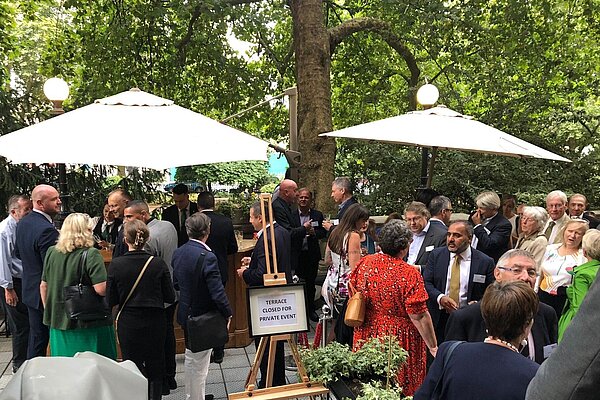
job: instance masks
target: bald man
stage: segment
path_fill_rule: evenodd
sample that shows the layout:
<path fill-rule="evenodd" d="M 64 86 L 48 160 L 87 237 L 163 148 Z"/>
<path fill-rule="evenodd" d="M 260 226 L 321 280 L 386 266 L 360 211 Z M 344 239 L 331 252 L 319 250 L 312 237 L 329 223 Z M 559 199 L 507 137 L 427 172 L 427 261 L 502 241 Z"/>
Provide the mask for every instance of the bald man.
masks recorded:
<path fill-rule="evenodd" d="M 115 218 L 115 221 L 119 223 L 118 234 L 113 250 L 112 259 L 124 255 L 128 250 L 127 246 L 124 241 L 123 229 L 124 215 L 124 211 L 128 204 L 132 199 L 131 195 L 122 189 L 116 189 L 109 193 L 107 201 L 110 212 L 112 212 Z"/>
<path fill-rule="evenodd" d="M 22 301 L 27 306 L 30 326 L 27 354 L 27 359 L 45 355 L 49 339 L 49 328 L 43 324 L 43 308 L 40 296 L 40 285 L 44 259 L 48 248 L 56 243 L 59 234 L 53 223 L 53 219 L 60 211 L 62 204 L 58 192 L 54 187 L 47 185 L 38 185 L 33 189 L 31 197 L 33 210 L 19 221 L 16 231 L 16 254 L 22 261 L 23 270 L 22 283 Z"/>
<path fill-rule="evenodd" d="M 298 187 L 295 181 L 288 179 L 284 179 L 280 184 L 278 197 L 274 200 L 272 205 L 273 209 L 274 219 L 278 224 L 290 232 L 291 236 L 291 250 L 290 248 L 292 274 L 295 274 L 298 264 L 298 259 L 302 248 L 303 240 L 307 235 L 314 235 L 314 229 L 310 219 L 301 225 L 299 213 L 292 210 L 292 206 L 296 204 Z"/>

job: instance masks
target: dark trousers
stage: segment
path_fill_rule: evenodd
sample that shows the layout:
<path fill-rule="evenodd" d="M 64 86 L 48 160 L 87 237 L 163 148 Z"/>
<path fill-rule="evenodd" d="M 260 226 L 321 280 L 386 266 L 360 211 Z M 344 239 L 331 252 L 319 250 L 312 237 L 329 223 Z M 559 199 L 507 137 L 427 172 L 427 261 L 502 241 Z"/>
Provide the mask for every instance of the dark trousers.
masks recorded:
<path fill-rule="evenodd" d="M 554 308 L 559 320 L 561 316 L 567 299 L 566 290 L 566 286 L 562 286 L 557 289 L 557 294 L 555 295 L 550 294 L 540 289 L 538 292 L 538 297 L 540 301 Z"/>
<path fill-rule="evenodd" d="M 165 307 L 166 327 L 166 334 L 164 347 L 165 355 L 165 378 L 175 378 L 176 372 L 176 341 L 175 337 L 173 320 L 176 307 L 176 303 L 166 308 Z"/>
<path fill-rule="evenodd" d="M 31 359 L 40 356 L 45 356 L 49 340 L 49 328 L 43 324 L 43 309 L 40 304 L 40 309 L 27 306 L 29 325 L 29 336 L 27 352 L 27 359 Z"/>
<path fill-rule="evenodd" d="M 284 341 L 278 341 L 276 347 L 273 376 L 273 386 L 281 386 L 286 384 L 285 371 L 285 364 Z M 266 386 L 267 371 L 268 365 L 268 355 L 270 346 L 269 341 L 269 337 L 264 337 L 267 341 L 267 345 L 260 364 L 261 377 L 259 381 L 259 388 L 265 388 Z M 260 337 L 255 338 L 255 345 L 258 350 L 260 341 Z"/>
<path fill-rule="evenodd" d="M 132 360 L 149 381 L 158 381 L 159 386 L 161 384 L 165 373 L 165 361 L 164 348 L 166 331 L 165 310 L 161 308 L 128 308 L 126 305 L 119 319 L 117 329 L 123 360 Z"/>
<path fill-rule="evenodd" d="M 22 283 L 20 278 L 13 278 L 13 287 L 19 299 L 17 305 L 13 307 L 7 304 L 5 298 L 5 290 L 0 287 L 0 296 L 6 307 L 7 319 L 8 324 L 12 337 L 13 365 L 17 370 L 27 358 L 27 352 L 29 336 L 29 320 L 27 307 L 22 302 Z"/>
<path fill-rule="evenodd" d="M 312 260 L 315 258 L 310 255 L 308 251 L 302 251 L 299 258 L 298 267 L 296 273 L 298 277 L 304 281 L 305 285 L 304 289 L 307 311 L 314 311 L 315 309 L 314 301 L 315 295 L 315 282 L 318 272 L 318 264 L 319 260 Z"/>

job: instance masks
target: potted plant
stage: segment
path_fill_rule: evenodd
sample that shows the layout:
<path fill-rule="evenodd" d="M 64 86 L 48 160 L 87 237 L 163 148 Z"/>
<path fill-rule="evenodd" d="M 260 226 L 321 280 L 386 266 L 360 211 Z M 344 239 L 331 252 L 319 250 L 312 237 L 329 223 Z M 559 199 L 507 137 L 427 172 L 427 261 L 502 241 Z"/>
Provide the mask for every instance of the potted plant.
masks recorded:
<path fill-rule="evenodd" d="M 396 375 L 399 368 L 406 360 L 407 352 L 401 348 L 395 337 L 385 336 L 387 337 L 373 338 L 365 342 L 359 350 L 353 353 L 348 346 L 333 342 L 324 347 L 313 349 L 302 349 L 300 353 L 309 378 L 328 387 L 338 399 L 346 398 L 367 400 L 372 399 L 404 399 L 402 392 L 396 381 Z"/>

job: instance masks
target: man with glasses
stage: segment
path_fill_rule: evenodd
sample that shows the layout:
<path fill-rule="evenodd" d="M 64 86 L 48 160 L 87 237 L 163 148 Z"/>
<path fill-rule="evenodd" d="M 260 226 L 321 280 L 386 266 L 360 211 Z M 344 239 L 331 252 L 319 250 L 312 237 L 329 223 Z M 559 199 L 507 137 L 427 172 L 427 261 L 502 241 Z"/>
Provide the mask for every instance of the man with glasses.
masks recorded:
<path fill-rule="evenodd" d="M 435 197 L 431 200 L 429 204 L 428 209 L 431 215 L 429 222 L 431 224 L 435 224 L 443 229 L 447 233 L 447 228 L 450 224 L 450 221 L 453 210 L 451 202 L 449 198 L 445 196 L 440 195 Z"/>
<path fill-rule="evenodd" d="M 548 357 L 556 345 L 558 336 L 557 317 L 553 308 L 540 302 L 537 314 L 534 318 L 534 323 L 526 343 L 523 342 L 519 350 L 525 356 L 540 364 Z M 487 336 L 479 302 L 456 311 L 450 315 L 446 327 L 445 340 L 460 340 L 472 342 L 481 342 Z M 494 271 L 494 275 L 497 281 L 506 281 L 521 280 L 527 283 L 533 288 L 537 277 L 536 262 L 531 254 L 523 250 L 514 249 L 507 252 L 500 258 Z"/>

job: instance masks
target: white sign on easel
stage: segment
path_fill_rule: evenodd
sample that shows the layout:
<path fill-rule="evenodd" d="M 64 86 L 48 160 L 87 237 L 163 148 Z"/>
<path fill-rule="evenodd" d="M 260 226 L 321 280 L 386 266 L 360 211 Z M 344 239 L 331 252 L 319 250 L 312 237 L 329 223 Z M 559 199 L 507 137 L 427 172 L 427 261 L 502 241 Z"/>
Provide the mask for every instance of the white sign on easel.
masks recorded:
<path fill-rule="evenodd" d="M 306 310 L 303 285 L 283 285 L 281 286 L 274 286 L 256 287 L 248 288 L 249 311 L 251 336 L 258 336 L 289 333 L 308 331 L 308 323 L 306 315 Z"/>

